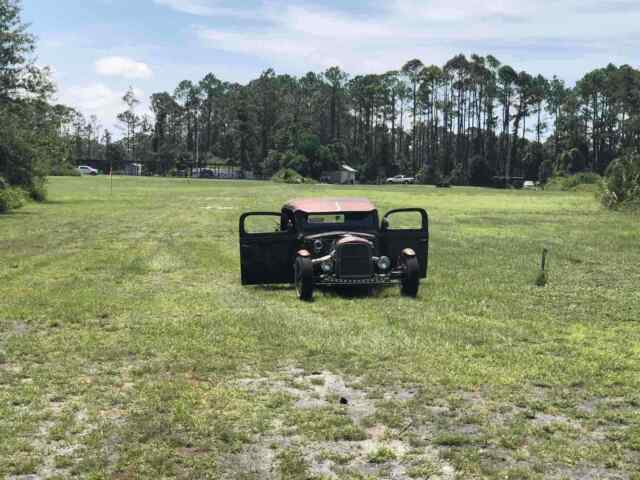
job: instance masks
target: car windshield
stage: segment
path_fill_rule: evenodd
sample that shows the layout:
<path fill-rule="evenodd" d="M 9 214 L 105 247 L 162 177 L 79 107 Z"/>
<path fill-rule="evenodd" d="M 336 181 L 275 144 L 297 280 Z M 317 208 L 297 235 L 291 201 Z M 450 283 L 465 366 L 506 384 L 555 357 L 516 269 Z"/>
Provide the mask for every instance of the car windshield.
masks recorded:
<path fill-rule="evenodd" d="M 342 230 L 357 229 L 371 229 L 376 228 L 376 217 L 375 212 L 346 212 L 344 213 L 311 213 L 306 215 L 304 220 L 305 226 L 305 230 L 309 230 L 324 231 L 332 229 Z"/>

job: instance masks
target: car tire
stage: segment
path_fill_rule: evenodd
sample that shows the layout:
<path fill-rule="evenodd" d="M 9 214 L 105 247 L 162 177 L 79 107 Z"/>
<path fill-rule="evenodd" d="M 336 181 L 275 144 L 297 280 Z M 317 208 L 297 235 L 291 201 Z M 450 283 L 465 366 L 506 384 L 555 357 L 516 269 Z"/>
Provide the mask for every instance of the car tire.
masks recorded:
<path fill-rule="evenodd" d="M 401 291 L 402 295 L 415 298 L 418 293 L 420 282 L 420 271 L 417 256 L 408 256 L 402 255 L 400 261 L 404 271 L 401 286 Z"/>
<path fill-rule="evenodd" d="M 294 276 L 296 291 L 299 298 L 304 301 L 308 301 L 312 300 L 314 288 L 313 275 L 313 264 L 311 258 L 301 257 L 297 257 L 294 266 Z"/>

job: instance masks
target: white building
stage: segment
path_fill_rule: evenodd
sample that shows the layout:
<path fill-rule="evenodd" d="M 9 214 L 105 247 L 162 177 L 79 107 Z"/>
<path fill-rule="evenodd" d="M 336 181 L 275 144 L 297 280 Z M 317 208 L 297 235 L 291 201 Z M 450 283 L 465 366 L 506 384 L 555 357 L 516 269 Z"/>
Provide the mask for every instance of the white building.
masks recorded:
<path fill-rule="evenodd" d="M 357 171 L 353 168 L 348 165 L 344 164 L 337 170 L 331 171 L 327 171 L 322 173 L 322 180 L 329 183 L 344 184 L 355 184 Z"/>

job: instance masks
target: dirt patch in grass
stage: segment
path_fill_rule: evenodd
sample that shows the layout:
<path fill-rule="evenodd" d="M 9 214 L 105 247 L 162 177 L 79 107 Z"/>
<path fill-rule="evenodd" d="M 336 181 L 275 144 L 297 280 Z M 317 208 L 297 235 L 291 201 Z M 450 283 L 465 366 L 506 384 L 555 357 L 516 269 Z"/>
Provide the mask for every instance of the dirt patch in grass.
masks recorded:
<path fill-rule="evenodd" d="M 432 446 L 412 444 L 406 428 L 393 428 L 380 423 L 370 424 L 376 414 L 378 401 L 405 403 L 415 397 L 416 389 L 397 388 L 384 392 L 381 398 L 371 398 L 368 389 L 361 386 L 361 379 L 347 377 L 328 371 L 307 372 L 296 368 L 286 368 L 270 376 L 237 380 L 241 387 L 257 393 L 267 391 L 288 395 L 290 403 L 270 426 L 267 433 L 256 436 L 247 447 L 223 460 L 223 471 L 244 478 L 274 479 L 279 478 L 384 478 L 405 479 L 418 478 L 451 479 L 456 476 L 453 467 L 439 457 L 437 449 Z"/>
<path fill-rule="evenodd" d="M 83 408 L 78 408 L 72 400 L 64 401 L 54 398 L 49 403 L 46 413 L 46 419 L 40 423 L 35 433 L 27 440 L 34 452 L 39 452 L 39 460 L 31 465 L 28 472 L 7 477 L 13 480 L 37 480 L 53 478 L 67 478 L 71 476 L 73 468 L 81 458 L 82 454 L 84 438 L 89 435 L 96 427 L 91 424 L 87 411 Z"/>
<path fill-rule="evenodd" d="M 223 471 L 246 475 L 250 478 L 391 478 L 399 480 L 417 478 L 446 479 L 450 478 L 605 479 L 629 479 L 624 466 L 634 462 L 627 451 L 615 454 L 610 443 L 603 443 L 614 433 L 622 438 L 630 436 L 627 424 L 628 402 L 614 399 L 587 400 L 564 408 L 555 400 L 558 392 L 535 386 L 512 401 L 491 399 L 482 389 L 471 392 L 426 391 L 422 388 L 368 385 L 360 378 L 341 375 L 330 371 L 307 372 L 296 368 L 286 368 L 272 374 L 237 381 L 241 387 L 256 393 L 272 392 L 285 395 L 288 400 L 265 433 L 254 436 L 246 447 L 225 460 Z M 591 415 L 605 408 L 610 410 L 611 421 L 605 427 L 591 421 Z M 280 467 L 284 457 L 286 466 Z"/>

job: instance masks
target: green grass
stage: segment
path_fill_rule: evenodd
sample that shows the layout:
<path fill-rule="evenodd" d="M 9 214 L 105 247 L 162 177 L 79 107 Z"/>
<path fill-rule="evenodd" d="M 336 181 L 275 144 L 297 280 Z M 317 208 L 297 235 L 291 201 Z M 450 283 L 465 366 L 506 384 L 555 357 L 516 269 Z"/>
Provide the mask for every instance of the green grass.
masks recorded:
<path fill-rule="evenodd" d="M 278 426 L 298 447 L 273 455 L 274 471 L 292 478 L 317 477 L 304 447 L 318 442 L 361 442 L 367 428 L 335 405 L 300 410 L 291 395 L 268 388 L 247 389 L 238 379 L 275 378 L 287 368 L 332 372 L 354 380 L 378 407 L 374 417 L 400 439 L 409 434 L 416 444 L 431 447 L 463 478 L 578 478 L 589 469 L 638 475 L 640 380 L 640 223 L 637 215 L 605 211 L 590 192 L 506 191 L 471 188 L 437 189 L 423 186 L 347 187 L 240 182 L 115 178 L 112 197 L 105 178 L 51 178 L 48 203 L 29 205 L 0 219 L 0 477 L 31 474 L 64 478 L 230 478 L 234 458 L 266 438 Z M 318 293 L 313 303 L 300 303 L 291 287 L 242 287 L 239 283 L 237 217 L 247 210 L 277 210 L 289 197 L 313 195 L 368 196 L 383 210 L 416 205 L 428 209 L 431 218 L 430 275 L 417 300 L 402 298 L 395 287 L 370 296 Z M 549 248 L 546 287 L 535 286 L 542 248 Z M 417 393 L 411 398 L 388 402 L 383 395 L 410 385 Z M 368 478 L 347 468 L 344 478 Z M 326 387 L 317 379 L 309 388 Z M 424 474 L 414 465 L 411 475 Z"/>
<path fill-rule="evenodd" d="M 370 463 L 378 464 L 382 464 L 396 459 L 397 457 L 394 451 L 387 447 L 381 447 L 368 455 L 368 459 Z"/>

